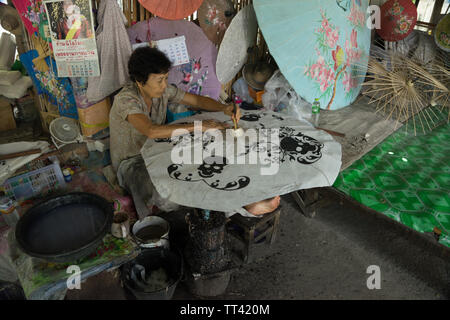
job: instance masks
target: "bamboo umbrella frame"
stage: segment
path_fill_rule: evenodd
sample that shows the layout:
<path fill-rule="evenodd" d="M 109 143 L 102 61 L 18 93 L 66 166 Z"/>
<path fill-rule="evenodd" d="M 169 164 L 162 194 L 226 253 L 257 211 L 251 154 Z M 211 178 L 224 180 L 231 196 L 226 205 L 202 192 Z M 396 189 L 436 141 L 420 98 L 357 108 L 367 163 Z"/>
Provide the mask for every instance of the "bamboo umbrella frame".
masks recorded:
<path fill-rule="evenodd" d="M 387 119 L 393 118 L 406 120 L 411 119 L 415 136 L 419 130 L 424 133 L 440 124 L 434 107 L 438 106 L 439 112 L 448 111 L 447 121 L 450 121 L 449 91 L 450 73 L 444 59 L 438 55 L 434 60 L 425 64 L 420 60 L 409 57 L 399 51 L 387 50 L 382 57 L 369 57 L 368 69 L 362 94 L 370 98 L 369 104 L 376 104 L 376 112 L 381 112 L 385 114 Z"/>

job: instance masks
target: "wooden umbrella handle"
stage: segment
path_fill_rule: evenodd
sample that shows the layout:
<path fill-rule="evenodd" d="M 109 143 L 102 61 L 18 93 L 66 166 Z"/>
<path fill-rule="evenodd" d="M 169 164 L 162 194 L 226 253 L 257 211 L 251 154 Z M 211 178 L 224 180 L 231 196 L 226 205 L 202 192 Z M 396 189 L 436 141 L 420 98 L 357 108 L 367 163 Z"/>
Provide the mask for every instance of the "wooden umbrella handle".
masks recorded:
<path fill-rule="evenodd" d="M 12 159 L 13 158 L 29 155 L 42 153 L 41 149 L 33 149 L 31 150 L 20 152 L 3 155 L 0 155 L 0 160 Z"/>
<path fill-rule="evenodd" d="M 235 103 L 233 103 L 233 113 L 234 117 L 233 120 L 234 126 L 234 130 L 237 130 L 237 123 L 236 119 L 237 107 Z"/>
<path fill-rule="evenodd" d="M 323 128 L 319 127 L 316 127 L 316 129 L 322 130 L 327 132 L 332 135 L 336 136 L 345 137 L 345 134 L 338 132 Z"/>

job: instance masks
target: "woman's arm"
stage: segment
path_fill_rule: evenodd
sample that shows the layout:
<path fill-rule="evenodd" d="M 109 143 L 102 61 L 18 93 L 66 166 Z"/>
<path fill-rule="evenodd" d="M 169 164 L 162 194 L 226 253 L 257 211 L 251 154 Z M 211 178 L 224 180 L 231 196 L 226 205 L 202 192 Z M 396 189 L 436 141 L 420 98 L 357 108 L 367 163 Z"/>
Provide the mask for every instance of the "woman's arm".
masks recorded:
<path fill-rule="evenodd" d="M 194 132 L 194 123 L 186 124 L 159 125 L 154 124 L 144 115 L 142 114 L 131 114 L 127 116 L 127 121 L 131 124 L 141 133 L 152 139 L 161 138 L 168 138 L 172 137 L 174 130 L 181 129 L 177 134 L 178 135 L 186 134 L 186 131 L 190 132 Z M 202 131 L 213 128 L 218 129 L 225 129 L 224 125 L 218 122 L 211 120 L 202 121 Z"/>
<path fill-rule="evenodd" d="M 196 110 L 223 112 L 233 118 L 233 105 L 225 105 L 211 98 L 192 94 L 188 93 L 185 93 L 184 97 L 181 101 L 181 104 L 185 104 L 191 106 L 191 109 Z M 237 106 L 236 117 L 238 122 L 240 118 L 240 110 Z"/>

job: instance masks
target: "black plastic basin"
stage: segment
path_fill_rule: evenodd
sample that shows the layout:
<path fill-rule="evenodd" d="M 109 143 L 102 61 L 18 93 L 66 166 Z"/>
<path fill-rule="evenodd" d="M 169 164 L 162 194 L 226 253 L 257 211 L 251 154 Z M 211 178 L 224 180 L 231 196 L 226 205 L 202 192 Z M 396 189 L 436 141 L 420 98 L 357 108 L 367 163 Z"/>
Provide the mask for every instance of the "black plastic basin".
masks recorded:
<path fill-rule="evenodd" d="M 15 236 L 19 247 L 28 255 L 48 261 L 60 263 L 65 262 L 73 262 L 90 254 L 95 250 L 111 227 L 113 216 L 113 209 L 111 204 L 103 198 L 89 193 L 70 193 L 65 195 L 53 197 L 29 209 L 17 223 Z"/>

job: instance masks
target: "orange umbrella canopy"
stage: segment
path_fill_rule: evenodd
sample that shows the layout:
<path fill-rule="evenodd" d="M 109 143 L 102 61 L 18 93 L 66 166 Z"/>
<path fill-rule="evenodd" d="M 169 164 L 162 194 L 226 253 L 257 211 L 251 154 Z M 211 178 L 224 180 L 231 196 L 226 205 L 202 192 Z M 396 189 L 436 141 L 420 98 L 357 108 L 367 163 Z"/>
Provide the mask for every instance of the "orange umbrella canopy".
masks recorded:
<path fill-rule="evenodd" d="M 184 18 L 190 15 L 196 11 L 200 6 L 204 0 L 138 0 L 145 8 L 156 16 L 166 19 L 173 20 L 179 20 Z"/>

